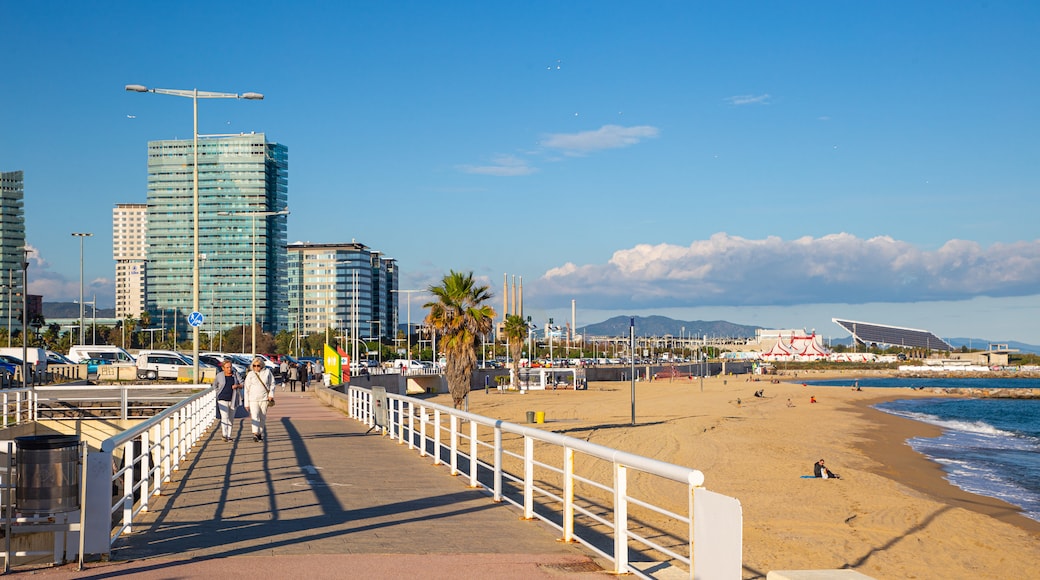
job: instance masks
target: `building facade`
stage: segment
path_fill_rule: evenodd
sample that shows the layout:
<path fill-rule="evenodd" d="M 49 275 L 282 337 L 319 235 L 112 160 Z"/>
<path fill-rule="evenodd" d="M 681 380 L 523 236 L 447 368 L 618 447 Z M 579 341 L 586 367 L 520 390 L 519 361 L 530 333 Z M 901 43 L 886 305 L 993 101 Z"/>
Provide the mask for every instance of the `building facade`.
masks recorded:
<path fill-rule="evenodd" d="M 349 341 L 356 336 L 362 340 L 371 340 L 378 336 L 392 341 L 395 337 L 398 294 L 392 291 L 398 289 L 398 271 L 395 260 L 386 257 L 362 244 L 353 242 L 338 244 L 312 244 L 296 243 L 288 245 L 288 298 L 289 330 L 304 336 L 328 331 L 336 336 L 346 336 Z"/>
<path fill-rule="evenodd" d="M 206 318 L 201 330 L 226 330 L 234 326 L 250 324 L 255 309 L 257 322 L 265 332 L 275 332 L 288 328 L 286 281 L 287 215 L 269 215 L 288 207 L 288 147 L 267 141 L 263 133 L 226 137 L 203 138 L 199 140 L 199 186 L 200 310 Z M 193 235 L 193 140 L 163 140 L 148 143 L 148 192 L 146 214 L 146 306 L 154 321 L 166 316 L 186 317 L 192 312 Z"/>
<path fill-rule="evenodd" d="M 147 293 L 146 276 L 147 261 L 145 237 L 147 229 L 147 204 L 117 204 L 113 211 L 113 258 L 116 262 L 115 289 L 115 311 L 117 319 L 122 320 L 128 317 L 138 318 L 147 309 L 146 300 Z"/>
<path fill-rule="evenodd" d="M 23 280 L 22 264 L 25 258 L 24 180 L 23 171 L 0 172 L 0 284 L 3 288 L 0 292 L 0 318 L 4 318 L 0 324 L 7 328 L 21 328 L 21 323 Z M 33 315 L 34 311 L 30 306 L 29 313 Z"/>

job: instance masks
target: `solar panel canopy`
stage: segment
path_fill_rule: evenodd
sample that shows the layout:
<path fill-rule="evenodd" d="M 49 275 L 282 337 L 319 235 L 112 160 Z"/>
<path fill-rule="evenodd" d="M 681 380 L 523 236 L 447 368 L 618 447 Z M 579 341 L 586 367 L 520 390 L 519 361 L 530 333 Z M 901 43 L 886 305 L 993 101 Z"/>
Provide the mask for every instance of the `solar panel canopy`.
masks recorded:
<path fill-rule="evenodd" d="M 857 341 L 867 344 L 873 343 L 910 348 L 924 348 L 932 350 L 953 350 L 953 347 L 930 331 L 914 329 L 856 321 L 852 321 L 833 318 L 832 321 L 851 333 Z"/>

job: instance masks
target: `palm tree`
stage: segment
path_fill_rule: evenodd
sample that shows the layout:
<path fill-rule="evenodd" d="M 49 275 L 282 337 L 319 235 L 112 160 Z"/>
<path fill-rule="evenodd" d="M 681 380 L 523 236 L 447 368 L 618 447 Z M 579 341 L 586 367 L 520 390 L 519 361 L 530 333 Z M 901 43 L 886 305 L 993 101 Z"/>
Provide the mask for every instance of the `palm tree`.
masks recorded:
<path fill-rule="evenodd" d="M 510 384 L 514 386 L 518 376 L 518 370 L 519 360 L 523 345 L 528 335 L 528 326 L 525 320 L 520 315 L 507 315 L 504 324 L 504 333 L 508 343 L 511 360 L 511 367 Z"/>
<path fill-rule="evenodd" d="M 441 343 L 446 359 L 445 371 L 454 406 L 460 408 L 468 393 L 477 358 L 477 339 L 491 331 L 496 314 L 491 306 L 483 304 L 492 297 L 487 285 L 479 285 L 474 281 L 472 272 L 465 274 L 452 270 L 443 279 L 440 286 L 429 286 L 429 292 L 437 299 L 423 305 L 430 310 L 424 322 L 431 326 L 443 337 Z"/>

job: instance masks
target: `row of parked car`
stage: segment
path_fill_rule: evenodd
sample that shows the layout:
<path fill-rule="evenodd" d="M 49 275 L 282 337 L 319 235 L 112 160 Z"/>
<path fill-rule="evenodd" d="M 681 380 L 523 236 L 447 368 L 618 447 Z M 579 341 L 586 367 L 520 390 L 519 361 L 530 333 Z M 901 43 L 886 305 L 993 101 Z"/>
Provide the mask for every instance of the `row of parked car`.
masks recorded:
<path fill-rule="evenodd" d="M 133 355 L 118 346 L 108 345 L 81 345 L 71 347 L 68 357 L 63 362 L 88 365 L 88 372 L 96 372 L 96 367 L 102 365 L 112 365 L 133 366 L 137 368 L 137 377 L 144 380 L 175 379 L 181 374 L 182 369 L 194 367 L 191 355 L 175 351 L 167 350 L 144 349 Z M 253 355 L 244 353 L 203 352 L 199 357 L 199 366 L 220 368 L 223 359 L 231 359 L 236 370 L 241 373 L 247 372 Z M 279 381 L 278 365 L 268 356 L 258 354 Z M 292 358 L 283 354 L 283 358 Z"/>

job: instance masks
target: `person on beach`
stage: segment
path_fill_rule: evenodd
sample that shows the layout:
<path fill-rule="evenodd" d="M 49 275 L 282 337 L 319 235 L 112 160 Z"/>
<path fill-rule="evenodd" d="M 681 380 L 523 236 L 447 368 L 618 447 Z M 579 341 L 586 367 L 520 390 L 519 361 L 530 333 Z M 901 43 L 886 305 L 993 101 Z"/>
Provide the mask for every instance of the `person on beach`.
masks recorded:
<path fill-rule="evenodd" d="M 251 370 L 247 373 L 244 383 L 245 395 L 251 418 L 251 426 L 254 442 L 259 442 L 263 440 L 266 429 L 266 415 L 270 403 L 274 401 L 274 395 L 275 383 L 273 373 L 264 364 L 263 359 L 256 357 L 251 364 Z"/>
<path fill-rule="evenodd" d="M 217 405 L 220 415 L 220 422 L 222 438 L 225 442 L 230 442 L 232 438 L 232 421 L 237 405 L 241 399 L 243 386 L 241 378 L 235 370 L 230 359 L 224 359 L 222 363 L 222 372 L 218 372 L 214 378 L 213 385 L 218 389 L 217 400 Z"/>
<path fill-rule="evenodd" d="M 815 396 L 811 396 L 810 399 L 810 403 L 815 403 L 818 401 L 815 398 Z"/>
<path fill-rule="evenodd" d="M 832 472 L 824 466 L 824 459 L 820 459 L 819 461 L 814 464 L 814 473 L 815 477 L 825 479 L 840 479 L 840 476 Z"/>

